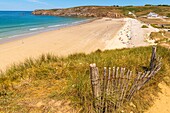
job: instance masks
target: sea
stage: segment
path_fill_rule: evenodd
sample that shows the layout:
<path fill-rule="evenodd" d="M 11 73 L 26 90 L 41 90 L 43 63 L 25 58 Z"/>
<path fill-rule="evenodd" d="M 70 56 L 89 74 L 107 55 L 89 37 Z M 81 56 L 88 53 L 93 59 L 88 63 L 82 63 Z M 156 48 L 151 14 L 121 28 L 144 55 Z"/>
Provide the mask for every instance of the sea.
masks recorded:
<path fill-rule="evenodd" d="M 90 20 L 86 18 L 79 18 L 67 17 L 49 16 L 33 15 L 31 11 L 0 11 L 0 41 L 3 39 L 7 39 L 12 38 L 25 36 L 29 35 L 46 31 L 58 29 L 62 27 L 70 26 L 82 23 Z"/>

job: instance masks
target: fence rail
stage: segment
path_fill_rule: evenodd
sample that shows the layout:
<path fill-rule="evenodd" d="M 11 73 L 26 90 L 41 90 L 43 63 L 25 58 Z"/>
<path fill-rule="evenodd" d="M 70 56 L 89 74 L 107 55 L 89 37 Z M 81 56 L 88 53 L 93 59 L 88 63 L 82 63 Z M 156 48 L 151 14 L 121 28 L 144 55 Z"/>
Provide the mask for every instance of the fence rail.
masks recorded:
<path fill-rule="evenodd" d="M 161 58 L 156 58 L 156 47 L 154 47 L 153 46 L 151 59 L 150 66 L 149 70 L 147 70 L 143 72 L 139 72 L 136 74 L 135 75 L 132 71 L 125 68 L 119 67 L 110 67 L 108 68 L 104 67 L 103 73 L 100 77 L 99 72 L 99 70 L 96 64 L 90 64 L 90 75 L 92 88 L 93 98 L 93 105 L 96 110 L 97 113 L 103 113 L 107 112 L 108 113 L 112 112 L 118 108 L 123 105 L 124 102 L 129 101 L 131 100 L 135 93 L 143 87 L 161 68 Z"/>

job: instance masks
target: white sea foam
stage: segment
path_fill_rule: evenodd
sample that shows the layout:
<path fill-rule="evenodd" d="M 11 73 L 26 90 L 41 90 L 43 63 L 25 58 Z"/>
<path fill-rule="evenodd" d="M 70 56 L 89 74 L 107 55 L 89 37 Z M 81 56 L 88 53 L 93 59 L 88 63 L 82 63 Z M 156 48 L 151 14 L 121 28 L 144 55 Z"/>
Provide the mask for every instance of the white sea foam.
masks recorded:
<path fill-rule="evenodd" d="M 48 26 L 48 28 L 57 27 L 68 25 L 69 24 L 58 24 L 56 25 Z"/>
<path fill-rule="evenodd" d="M 20 36 L 22 36 L 22 34 L 20 35 L 14 35 L 6 38 L 10 38 L 8 39 Z"/>
<path fill-rule="evenodd" d="M 46 28 L 44 27 L 40 27 L 38 28 L 34 28 L 28 29 L 31 31 L 40 30 Z"/>
<path fill-rule="evenodd" d="M 73 24 L 81 23 L 86 22 L 92 19 L 87 19 L 85 20 L 84 20 L 73 22 Z"/>
<path fill-rule="evenodd" d="M 85 22 L 83 19 L 82 21 L 72 22 L 74 23 L 77 24 L 75 23 L 80 23 Z"/>
<path fill-rule="evenodd" d="M 30 32 L 31 33 L 27 33 L 15 35 L 7 37 L 7 38 L 11 39 L 12 38 L 24 36 L 33 34 Z"/>

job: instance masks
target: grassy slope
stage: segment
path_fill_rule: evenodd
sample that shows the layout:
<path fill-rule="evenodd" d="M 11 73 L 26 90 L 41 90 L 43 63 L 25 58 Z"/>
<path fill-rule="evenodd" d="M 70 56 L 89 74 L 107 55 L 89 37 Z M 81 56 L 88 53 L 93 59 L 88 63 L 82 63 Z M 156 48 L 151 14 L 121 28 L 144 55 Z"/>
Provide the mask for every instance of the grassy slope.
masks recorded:
<path fill-rule="evenodd" d="M 142 66 L 148 66 L 150 58 L 151 52 L 151 47 L 141 47 L 139 48 L 128 49 L 116 50 L 105 51 L 103 52 L 99 51 L 92 53 L 88 55 L 82 54 L 77 54 L 71 55 L 66 58 L 60 58 L 50 55 L 43 55 L 38 59 L 35 60 L 31 59 L 27 60 L 19 65 L 13 66 L 4 73 L 0 74 L 0 112 L 37 112 L 55 112 L 59 109 L 55 106 L 59 100 L 71 101 L 71 105 L 68 106 L 74 106 L 74 109 L 78 109 L 84 111 L 88 111 L 92 109 L 89 75 L 89 63 L 96 63 L 101 72 L 104 66 L 114 66 L 125 67 L 134 71 L 134 73 L 137 71 L 143 71 Z M 152 96 L 158 94 L 159 89 L 158 84 L 163 81 L 170 84 L 169 78 L 170 68 L 170 51 L 167 49 L 162 47 L 158 47 L 158 54 L 163 57 L 163 66 L 160 72 L 139 92 L 135 96 L 132 100 L 136 107 L 131 107 L 127 103 L 123 109 L 126 111 L 142 112 L 147 109 L 153 104 Z M 56 102 L 56 104 L 49 104 L 53 102 Z M 41 102 L 41 106 L 37 104 Z"/>
<path fill-rule="evenodd" d="M 161 25 L 163 24 L 170 25 L 170 20 L 169 22 L 170 19 L 169 18 L 167 19 L 149 19 L 140 17 L 138 18 L 137 19 L 147 24 L 150 24 L 154 27 L 156 27 L 155 25 L 158 25 L 156 24 Z M 168 26 L 164 26 L 164 28 L 168 28 Z M 162 28 L 160 27 L 158 27 L 158 28 Z M 166 21 L 165 22 L 165 20 L 166 20 Z"/>
<path fill-rule="evenodd" d="M 158 14 L 163 16 L 167 16 L 168 15 L 170 11 L 170 7 L 166 6 L 134 6 L 130 7 L 120 7 L 120 8 L 126 16 L 128 13 L 128 11 L 134 12 L 137 16 L 141 16 L 146 15 L 151 12 L 154 12 Z"/>
<path fill-rule="evenodd" d="M 157 32 L 151 32 L 150 37 L 150 38 L 155 40 L 158 44 L 163 44 L 161 43 L 168 44 L 170 47 L 170 33 L 165 31 L 161 31 Z"/>

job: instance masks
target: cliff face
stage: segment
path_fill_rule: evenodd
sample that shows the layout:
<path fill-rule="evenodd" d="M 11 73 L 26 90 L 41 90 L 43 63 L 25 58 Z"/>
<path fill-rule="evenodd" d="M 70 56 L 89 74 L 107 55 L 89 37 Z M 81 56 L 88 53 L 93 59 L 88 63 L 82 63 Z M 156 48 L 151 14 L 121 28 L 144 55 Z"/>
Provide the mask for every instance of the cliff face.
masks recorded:
<path fill-rule="evenodd" d="M 116 7 L 110 7 L 112 6 L 108 7 L 107 5 L 107 7 L 91 6 L 85 6 L 83 7 L 78 7 L 63 9 L 59 9 L 43 10 L 36 10 L 32 12 L 32 14 L 37 15 L 46 15 L 61 16 L 65 16 L 80 17 L 107 17 L 118 18 L 123 17 L 123 15 L 120 10 Z"/>

